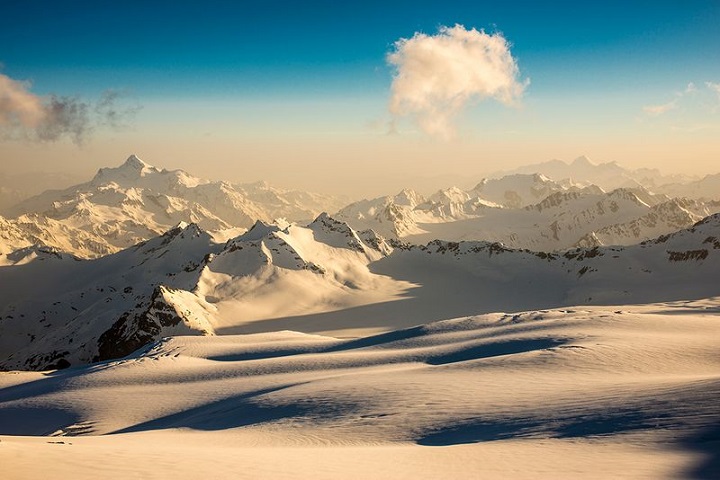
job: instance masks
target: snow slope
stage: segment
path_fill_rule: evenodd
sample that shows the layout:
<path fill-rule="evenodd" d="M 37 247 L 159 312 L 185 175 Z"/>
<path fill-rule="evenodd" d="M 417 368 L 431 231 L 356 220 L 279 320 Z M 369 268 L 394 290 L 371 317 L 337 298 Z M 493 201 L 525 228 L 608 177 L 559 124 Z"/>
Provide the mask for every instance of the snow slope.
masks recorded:
<path fill-rule="evenodd" d="M 0 372 L 0 462 L 9 478 L 200 478 L 210 472 L 222 478 L 718 478 L 719 453 L 720 335 L 720 301 L 716 299 L 614 307 L 579 307 L 463 317 L 348 341 L 291 332 L 236 336 L 166 338 L 124 359 L 43 374 L 28 372 Z"/>
<path fill-rule="evenodd" d="M 14 263 L 0 268 L 0 303 L 2 310 L 0 325 L 0 349 L 4 361 L 21 368 L 42 369 L 126 355 L 159 336 L 183 333 L 212 333 L 205 310 L 197 307 L 197 297 L 190 298 L 186 291 L 196 282 L 201 265 L 207 256 L 221 247 L 195 225 L 180 225 L 161 236 L 116 254 L 88 261 L 44 247 L 25 248 L 7 256 L 7 260 Z"/>
<path fill-rule="evenodd" d="M 346 224 L 323 214 L 307 226 L 257 224 L 246 233 L 221 246 L 195 225 L 179 227 L 144 244 L 101 259 L 84 261 L 59 254 L 43 260 L 15 260 L 17 264 L 0 268 L 0 283 L 10 286 L 0 291 L 0 366 L 6 369 L 26 368 L 38 369 L 120 357 L 178 327 L 188 334 L 228 334 L 291 330 L 340 336 L 358 336 L 456 316 L 503 310 L 507 311 L 586 304 L 616 304 L 701 298 L 720 294 L 720 215 L 711 216 L 688 229 L 631 247 L 598 247 L 550 253 L 508 249 L 497 243 L 434 241 L 422 246 L 386 241 L 372 232 L 357 233 Z"/>

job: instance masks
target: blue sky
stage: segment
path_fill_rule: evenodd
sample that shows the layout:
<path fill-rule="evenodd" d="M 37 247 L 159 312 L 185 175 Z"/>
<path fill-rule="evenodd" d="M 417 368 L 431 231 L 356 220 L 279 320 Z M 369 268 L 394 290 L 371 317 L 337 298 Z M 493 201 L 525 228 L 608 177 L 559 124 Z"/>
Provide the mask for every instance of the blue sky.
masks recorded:
<path fill-rule="evenodd" d="M 68 169 L 81 170 L 117 162 L 121 151 L 138 153 L 152 163 L 192 170 L 192 161 L 208 136 L 215 136 L 219 161 L 209 172 L 217 173 L 232 160 L 240 171 L 263 160 L 278 161 L 294 151 L 294 165 L 306 165 L 309 172 L 326 167 L 349 150 L 362 150 L 380 162 L 413 154 L 419 162 L 430 162 L 438 152 L 456 151 L 459 165 L 473 165 L 474 173 L 510 165 L 587 154 L 598 160 L 646 166 L 657 152 L 665 152 L 659 166 L 672 166 L 688 145 L 700 145 L 691 153 L 697 171 L 708 168 L 720 152 L 715 127 L 720 121 L 709 107 L 701 114 L 681 98 L 669 113 L 646 119 L 643 108 L 673 102 L 691 82 L 702 91 L 706 82 L 720 83 L 720 1 L 489 2 L 479 1 L 251 2 L 155 2 L 3 1 L 0 16 L 0 73 L 15 80 L 31 82 L 30 90 L 37 95 L 71 95 L 91 101 L 109 89 L 121 91 L 125 102 L 141 107 L 131 128 L 116 132 L 99 131 L 87 145 L 78 147 L 66 141 L 36 145 L 26 141 L 0 140 L 0 150 L 10 170 L 58 165 L 51 160 L 60 157 Z M 385 123 L 393 72 L 385 60 L 396 41 L 423 32 L 433 36 L 441 26 L 457 25 L 501 33 L 509 42 L 522 79 L 530 79 L 519 109 L 507 109 L 490 100 L 467 106 L 456 121 L 459 134 L 450 144 L 417 135 L 410 121 L 402 124 L 400 139 L 373 138 L 374 125 Z M 253 174 L 273 180 L 271 172 L 256 168 Z M 696 133 L 678 138 L 683 128 Z M 321 149 L 315 142 L 334 144 Z M 277 177 L 287 185 L 291 178 Z M 482 166 L 472 159 L 484 158 Z"/>
<path fill-rule="evenodd" d="M 134 89 L 139 96 L 233 94 L 305 90 L 317 94 L 386 90 L 389 73 L 383 57 L 398 37 L 410 37 L 417 31 L 432 33 L 441 25 L 459 25 L 501 31 L 511 42 L 522 69 L 549 91 L 571 87 L 580 91 L 621 87 L 632 88 L 645 81 L 654 89 L 686 82 L 688 76 L 720 75 L 720 28 L 720 5 L 717 1 L 569 2 L 437 2 L 346 2 L 324 1 L 296 2 L 268 1 L 242 2 L 76 2 L 34 1 L 4 2 L 0 25 L 0 57 L 6 73 L 15 78 L 31 78 L 39 93 L 67 90 L 74 93 L 97 92 L 110 87 Z M 576 82 L 562 81 L 571 74 Z"/>

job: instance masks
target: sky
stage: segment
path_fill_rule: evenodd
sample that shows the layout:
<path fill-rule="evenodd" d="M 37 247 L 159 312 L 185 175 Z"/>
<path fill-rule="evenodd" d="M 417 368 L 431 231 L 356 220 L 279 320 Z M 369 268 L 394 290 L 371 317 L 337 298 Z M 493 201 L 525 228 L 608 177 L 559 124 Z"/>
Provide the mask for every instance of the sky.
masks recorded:
<path fill-rule="evenodd" d="M 99 167 L 119 165 L 131 153 L 160 168 L 181 168 L 201 177 L 242 182 L 265 180 L 282 187 L 354 195 L 387 194 L 404 187 L 474 183 L 487 173 L 556 158 L 568 161 L 585 154 L 597 163 L 615 161 L 629 168 L 654 167 L 668 173 L 716 174 L 720 143 L 720 1 L 487 2 L 483 1 L 303 1 L 105 2 L 0 0 L 0 176 L 31 172 L 59 172 L 90 177 Z"/>

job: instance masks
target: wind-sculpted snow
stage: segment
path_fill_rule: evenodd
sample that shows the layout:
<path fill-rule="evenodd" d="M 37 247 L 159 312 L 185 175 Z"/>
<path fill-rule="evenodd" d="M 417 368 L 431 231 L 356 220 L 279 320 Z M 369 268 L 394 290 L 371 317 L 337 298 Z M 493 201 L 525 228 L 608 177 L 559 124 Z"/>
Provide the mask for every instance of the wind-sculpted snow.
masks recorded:
<path fill-rule="evenodd" d="M 583 158 L 556 170 L 584 173 L 621 188 L 608 189 L 532 172 L 485 180 L 472 190 L 447 188 L 425 197 L 407 189 L 394 196 L 356 202 L 332 216 L 314 210 L 330 200 L 322 196 L 278 190 L 264 183 L 236 185 L 199 179 L 184 172 L 157 169 L 132 156 L 121 167 L 101 169 L 91 182 L 60 192 L 49 192 L 19 204 L 22 215 L 0 219 L 0 465 L 6 478 L 205 478 L 338 478 L 719 478 L 720 361 L 720 202 L 671 197 L 640 185 L 669 179 L 654 171 L 627 171 L 614 164 L 596 165 Z"/>
<path fill-rule="evenodd" d="M 502 478 L 510 467 L 492 468 L 509 448 L 513 471 L 537 472 L 547 455 L 554 459 L 548 467 L 556 476 L 592 474 L 599 464 L 611 477 L 676 477 L 711 478 L 716 473 L 720 383 L 718 299 L 607 308 L 579 307 L 463 317 L 350 340 L 288 332 L 230 336 L 163 338 L 125 358 L 41 375 L 31 373 L 0 374 L 0 454 L 5 472 L 15 472 L 21 457 L 6 453 L 21 439 L 26 448 L 41 448 L 38 442 L 7 435 L 45 436 L 44 441 L 57 445 L 66 460 L 53 461 L 53 468 L 70 468 L 67 459 L 87 454 L 83 445 L 112 445 L 116 452 L 154 441 L 152 463 L 161 458 L 178 467 L 178 477 L 198 475 L 197 465 L 168 458 L 159 445 L 171 440 L 174 451 L 189 443 L 194 451 L 211 453 L 213 468 L 223 468 L 225 455 L 244 458 L 248 448 L 254 453 L 243 462 L 245 470 L 267 465 L 262 447 L 269 447 L 277 460 L 298 447 L 312 459 L 292 462 L 293 476 L 315 476 L 318 466 L 315 458 L 323 457 L 323 468 L 335 473 L 348 466 L 343 451 L 358 455 L 370 448 L 376 459 L 363 469 L 363 478 L 373 477 L 379 462 L 396 477 L 415 464 L 414 478 L 443 477 L 431 467 L 450 449 L 465 461 L 448 463 L 460 479 L 488 472 L 490 476 Z M 91 468 L 116 476 L 115 454 Z M 416 460 L 396 465 L 409 451 L 418 448 Z M 135 468 L 145 468 L 145 455 L 133 455 Z M 382 460 L 385 449 L 391 450 L 393 461 Z M 428 466 L 417 467 L 421 456 Z M 233 445 L 227 452 L 221 444 Z"/>
<path fill-rule="evenodd" d="M 689 229 L 634 246 L 579 248 L 558 253 L 511 249 L 499 243 L 430 241 L 426 246 L 389 242 L 373 232 L 357 233 L 345 223 L 323 214 L 307 226 L 256 224 L 249 232 L 221 245 L 195 225 L 181 225 L 156 238 L 111 256 L 85 261 L 55 251 L 33 250 L 18 256 L 16 265 L 0 269 L 0 281 L 7 286 L 0 294 L 0 365 L 6 369 L 41 369 L 61 365 L 72 365 L 123 356 L 149 342 L 171 333 L 224 334 L 289 330 L 337 335 L 354 335 L 385 331 L 454 316 L 496 311 L 555 307 L 564 305 L 617 304 L 703 298 L 720 294 L 720 215 L 711 216 Z"/>

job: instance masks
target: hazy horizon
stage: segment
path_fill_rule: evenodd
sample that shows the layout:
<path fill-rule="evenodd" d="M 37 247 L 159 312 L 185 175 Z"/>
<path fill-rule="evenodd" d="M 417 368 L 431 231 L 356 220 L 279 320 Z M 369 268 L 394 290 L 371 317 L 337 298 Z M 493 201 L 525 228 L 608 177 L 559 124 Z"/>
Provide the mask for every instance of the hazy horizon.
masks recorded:
<path fill-rule="evenodd" d="M 553 159 L 570 160 L 585 154 L 598 164 L 614 161 L 627 168 L 659 168 L 664 174 L 715 174 L 720 147 L 720 65 L 713 57 L 720 46 L 720 4 L 705 1 L 679 6 L 673 2 L 654 2 L 652 8 L 610 1 L 594 7 L 561 2 L 548 6 L 530 2 L 509 6 L 483 2 L 463 2 L 441 6 L 431 2 L 368 2 L 351 6 L 320 2 L 276 8 L 275 4 L 183 6 L 130 2 L 117 9 L 89 2 L 73 5 L 41 4 L 46 14 L 40 18 L 24 4 L 7 5 L 0 23 L 0 173 L 57 172 L 88 179 L 98 168 L 119 165 L 132 153 L 154 166 L 185 170 L 199 177 L 249 183 L 263 180 L 279 187 L 353 196 L 386 194 L 407 186 L 424 190 L 475 182 L 489 173 Z"/>

